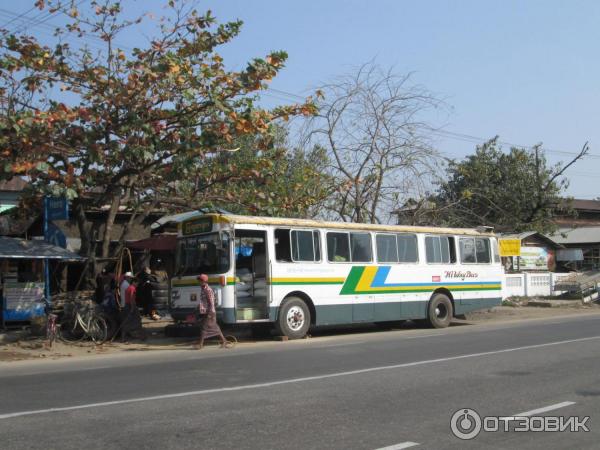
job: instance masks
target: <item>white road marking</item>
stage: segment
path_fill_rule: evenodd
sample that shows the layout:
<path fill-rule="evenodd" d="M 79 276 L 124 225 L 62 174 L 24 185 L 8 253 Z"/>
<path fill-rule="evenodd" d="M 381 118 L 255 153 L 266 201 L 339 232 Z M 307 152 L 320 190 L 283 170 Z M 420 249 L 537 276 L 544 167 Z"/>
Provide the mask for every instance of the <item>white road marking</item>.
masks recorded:
<path fill-rule="evenodd" d="M 15 412 L 0 415 L 0 420 L 17 417 L 56 412 L 69 411 L 133 403 L 203 395 L 226 392 L 266 388 L 282 385 L 320 380 L 388 370 L 418 366 L 478 357 L 553 346 L 574 343 L 598 340 L 600 336 L 589 337 L 547 343 L 517 347 L 499 350 L 475 353 L 435 359 L 418 361 L 393 365 L 372 367 L 363 369 L 283 380 L 254 384 L 209 389 L 127 399 L 86 404 L 81 405 Z"/>
<path fill-rule="evenodd" d="M 577 402 L 570 401 L 563 402 L 536 409 L 519 413 L 512 416 L 503 418 L 503 419 L 508 420 L 514 420 L 518 418 L 525 417 L 533 416 L 565 407 L 570 406 Z"/>
<path fill-rule="evenodd" d="M 414 339 L 430 337 L 439 337 L 448 335 L 449 333 L 445 332 L 447 333 L 441 333 L 429 334 L 413 336 L 407 336 L 403 338 L 405 339 Z"/>
<path fill-rule="evenodd" d="M 318 347 L 320 348 L 332 348 L 336 347 L 349 346 L 354 345 L 367 343 L 367 341 L 352 341 L 354 342 L 342 343 L 328 345 L 324 345 Z"/>
<path fill-rule="evenodd" d="M 401 443 L 394 445 L 385 447 L 377 449 L 378 450 L 399 450 L 421 445 L 418 443 L 408 441 L 406 442 Z"/>

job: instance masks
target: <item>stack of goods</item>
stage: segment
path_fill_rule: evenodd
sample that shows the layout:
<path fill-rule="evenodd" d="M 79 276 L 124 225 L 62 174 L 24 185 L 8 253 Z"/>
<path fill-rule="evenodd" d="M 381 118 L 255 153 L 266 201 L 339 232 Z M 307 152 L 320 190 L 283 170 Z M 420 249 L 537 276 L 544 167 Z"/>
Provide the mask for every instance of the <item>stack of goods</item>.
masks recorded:
<path fill-rule="evenodd" d="M 253 287 L 254 297 L 266 297 L 266 280 L 263 278 L 259 278 L 261 279 L 256 279 L 253 284 Z"/>
<path fill-rule="evenodd" d="M 96 306 L 94 299 L 94 290 L 86 290 L 84 291 L 73 291 L 57 294 L 52 296 L 51 301 L 52 312 L 60 317 L 62 317 L 65 313 L 68 317 L 72 313 L 75 302 L 88 306 Z"/>
<path fill-rule="evenodd" d="M 239 301 L 249 300 L 252 296 L 251 287 L 252 289 L 252 276 L 251 272 L 247 269 L 239 269 L 236 274 L 237 275 L 236 279 L 235 288 L 236 296 Z"/>

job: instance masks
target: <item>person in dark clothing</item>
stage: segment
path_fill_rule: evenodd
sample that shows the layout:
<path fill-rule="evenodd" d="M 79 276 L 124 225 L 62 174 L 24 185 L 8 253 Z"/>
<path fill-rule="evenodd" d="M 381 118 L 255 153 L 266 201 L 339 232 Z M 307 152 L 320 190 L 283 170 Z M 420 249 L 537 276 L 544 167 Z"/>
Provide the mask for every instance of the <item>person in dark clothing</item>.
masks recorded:
<path fill-rule="evenodd" d="M 156 281 L 149 268 L 150 267 L 144 267 L 144 269 L 140 272 L 138 276 L 139 282 L 137 290 L 137 302 L 143 309 L 143 314 L 146 316 L 151 317 L 153 308 L 152 289 L 152 285 L 151 283 Z"/>
<path fill-rule="evenodd" d="M 112 315 L 117 313 L 118 311 L 115 294 L 115 289 L 110 287 L 108 284 L 104 286 L 104 292 L 103 299 L 101 304 L 106 313 Z"/>
<path fill-rule="evenodd" d="M 124 307 L 120 312 L 121 326 L 121 340 L 125 341 L 128 336 L 134 337 L 138 337 L 145 340 L 146 336 L 142 326 L 141 317 L 136 303 L 137 289 L 137 281 L 133 278 L 125 292 Z"/>
<path fill-rule="evenodd" d="M 97 275 L 96 279 L 96 283 L 95 298 L 96 303 L 101 304 L 104 300 L 105 294 L 107 290 L 113 290 L 116 288 L 116 284 L 114 274 L 110 273 L 106 268 L 103 268 L 101 272 Z"/>

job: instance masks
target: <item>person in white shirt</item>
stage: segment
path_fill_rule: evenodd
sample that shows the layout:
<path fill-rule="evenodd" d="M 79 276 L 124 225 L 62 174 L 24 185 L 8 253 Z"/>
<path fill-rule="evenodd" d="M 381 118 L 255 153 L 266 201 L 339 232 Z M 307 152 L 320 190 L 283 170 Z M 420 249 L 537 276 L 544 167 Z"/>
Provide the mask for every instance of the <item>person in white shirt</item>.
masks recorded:
<path fill-rule="evenodd" d="M 119 306 L 121 310 L 125 308 L 126 292 L 126 291 L 129 287 L 132 279 L 133 279 L 133 273 L 131 272 L 127 272 L 123 275 L 123 279 L 119 287 Z"/>

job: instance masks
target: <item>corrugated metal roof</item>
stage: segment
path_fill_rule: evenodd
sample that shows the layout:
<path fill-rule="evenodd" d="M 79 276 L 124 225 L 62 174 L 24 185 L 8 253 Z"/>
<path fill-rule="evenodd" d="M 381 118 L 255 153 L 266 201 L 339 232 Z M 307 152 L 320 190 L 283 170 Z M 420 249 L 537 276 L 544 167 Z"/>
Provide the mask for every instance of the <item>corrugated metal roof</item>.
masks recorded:
<path fill-rule="evenodd" d="M 600 211 L 600 201 L 596 200 L 572 199 L 571 206 L 576 210 L 577 210 Z"/>
<path fill-rule="evenodd" d="M 568 228 L 562 228 L 556 233 L 550 236 L 551 239 L 556 242 L 562 244 L 577 244 L 600 243 L 600 226 L 596 226 L 594 227 Z"/>
<path fill-rule="evenodd" d="M 4 258 L 11 259 L 15 258 L 22 259 L 54 259 L 78 261 L 86 259 L 68 250 L 55 246 L 43 241 L 22 239 L 3 236 L 0 236 L 0 258 Z"/>

